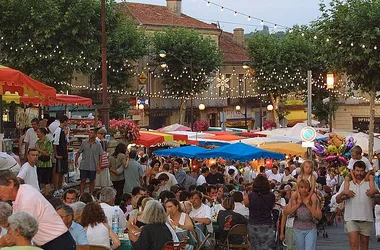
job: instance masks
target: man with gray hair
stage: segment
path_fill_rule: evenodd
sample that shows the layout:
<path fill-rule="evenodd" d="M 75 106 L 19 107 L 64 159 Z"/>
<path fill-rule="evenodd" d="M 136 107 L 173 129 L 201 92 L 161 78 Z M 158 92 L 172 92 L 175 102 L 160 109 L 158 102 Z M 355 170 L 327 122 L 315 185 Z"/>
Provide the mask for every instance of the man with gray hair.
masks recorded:
<path fill-rule="evenodd" d="M 0 170 L 0 201 L 13 201 L 13 213 L 22 212 L 20 211 L 27 212 L 39 221 L 38 232 L 33 236 L 33 241 L 44 250 L 75 250 L 76 246 L 75 242 L 62 220 L 49 202 L 44 198 L 40 192 L 33 187 L 27 184 L 20 185 L 20 184 L 16 176 L 9 170 Z M 3 241 L 4 237 L 0 239 L 0 247 L 6 246 L 7 242 Z"/>
<path fill-rule="evenodd" d="M 73 210 L 70 206 L 66 205 L 62 205 L 58 207 L 57 207 L 56 211 L 62 219 L 76 243 L 78 247 L 78 245 L 88 245 L 88 241 L 85 229 L 78 223 L 77 224 L 74 220 L 73 222 L 74 214 Z"/>
<path fill-rule="evenodd" d="M 79 201 L 76 202 L 69 205 L 73 210 L 74 215 L 73 220 L 78 223 L 81 223 L 81 218 L 84 208 L 86 205 L 86 203 Z"/>
<path fill-rule="evenodd" d="M 99 200 L 100 205 L 102 208 L 107 218 L 107 221 L 111 228 L 112 228 L 112 220 L 113 214 L 117 211 L 119 215 L 119 228 L 121 229 L 125 229 L 126 227 L 126 219 L 124 213 L 120 208 L 119 206 L 115 206 L 116 191 L 114 188 L 110 187 L 106 187 L 101 190 Z"/>

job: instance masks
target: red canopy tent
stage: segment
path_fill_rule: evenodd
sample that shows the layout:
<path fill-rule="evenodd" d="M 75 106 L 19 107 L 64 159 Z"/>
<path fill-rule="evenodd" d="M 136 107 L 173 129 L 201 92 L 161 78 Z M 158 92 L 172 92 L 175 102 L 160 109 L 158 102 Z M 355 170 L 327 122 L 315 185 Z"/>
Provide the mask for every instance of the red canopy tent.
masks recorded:
<path fill-rule="evenodd" d="M 0 95 L 4 95 L 7 92 L 13 93 L 17 93 L 21 96 L 38 97 L 42 97 L 43 99 L 54 98 L 56 94 L 56 90 L 54 88 L 44 84 L 36 80 L 31 78 L 25 74 L 17 70 L 13 69 L 0 65 Z"/>
<path fill-rule="evenodd" d="M 15 94 L 17 93 L 20 96 L 39 97 L 42 99 L 47 99 L 54 98 L 56 94 L 56 90 L 54 88 L 44 84 L 36 80 L 17 70 L 13 69 L 0 65 L 0 112 L 2 115 L 2 96 L 7 92 Z M 0 119 L 0 133 L 3 129 L 2 119 Z"/>
<path fill-rule="evenodd" d="M 29 97 L 24 96 L 20 97 L 20 102 L 27 104 L 31 103 L 35 105 L 40 104 L 46 106 L 67 105 L 88 106 L 92 106 L 92 99 L 74 95 L 56 94 L 56 97 L 51 99 L 47 99 L 43 100 L 38 97 L 31 98 Z"/>

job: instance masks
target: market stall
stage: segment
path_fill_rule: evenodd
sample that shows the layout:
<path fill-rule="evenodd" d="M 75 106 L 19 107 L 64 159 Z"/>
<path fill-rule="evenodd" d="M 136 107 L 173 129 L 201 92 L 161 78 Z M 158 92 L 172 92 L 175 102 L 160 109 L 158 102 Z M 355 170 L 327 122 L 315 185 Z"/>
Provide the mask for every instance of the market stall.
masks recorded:
<path fill-rule="evenodd" d="M 280 160 L 285 159 L 285 156 L 282 154 L 265 150 L 255 147 L 242 143 L 238 142 L 233 144 L 228 145 L 213 149 L 209 150 L 206 152 L 197 154 L 196 157 L 205 159 L 206 158 L 216 158 L 221 157 L 225 159 L 234 160 L 246 161 L 250 161 L 254 159 L 269 158 L 274 159 L 278 159 Z"/>

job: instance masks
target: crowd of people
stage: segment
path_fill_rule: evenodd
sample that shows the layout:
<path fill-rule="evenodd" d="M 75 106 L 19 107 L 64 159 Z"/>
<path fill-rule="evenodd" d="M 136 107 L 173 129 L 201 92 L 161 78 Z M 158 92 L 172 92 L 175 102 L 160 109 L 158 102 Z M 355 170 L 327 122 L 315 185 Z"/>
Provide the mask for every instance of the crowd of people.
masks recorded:
<path fill-rule="evenodd" d="M 67 117 L 63 116 L 56 122 L 57 128 L 40 128 L 32 120 L 32 129 L 38 139 L 34 142 L 32 132 L 27 131 L 24 139 L 26 143 L 25 162 L 20 169 L 15 170 L 13 162 L 0 165 L 0 222 L 1 229 L 0 247 L 28 246 L 32 249 L 88 249 L 88 245 L 100 245 L 116 250 L 121 244 L 119 236 L 127 233 L 134 249 L 162 249 L 167 242 L 184 240 L 177 232 L 186 231 L 200 242 L 208 234 L 214 234 L 217 243 L 225 243 L 230 229 L 237 225 L 247 225 L 248 237 L 232 236 L 227 239 L 230 244 L 250 244 L 251 249 L 275 249 L 277 232 L 279 241 L 286 239 L 287 249 L 316 249 L 318 225 L 326 222 L 327 211 L 344 210 L 345 229 L 348 233 L 351 249 L 368 249 L 369 236 L 374 223 L 373 212 L 373 196 L 379 193 L 371 175 L 371 169 L 357 147 L 353 147 L 350 178 L 343 178 L 320 162 L 291 157 L 285 162 L 274 161 L 271 167 L 260 166 L 257 172 L 252 167 L 250 162 L 226 161 L 219 159 L 211 167 L 202 162 L 199 171 L 192 171 L 188 160 L 179 158 L 164 158 L 146 155 L 142 148 L 128 150 L 126 145 L 120 142 L 108 156 L 104 137 L 106 130 L 90 131 L 88 139 L 84 140 L 76 154 L 74 165 L 79 169 L 81 182 L 79 191 L 71 188 L 62 193 L 62 178 L 68 170 L 67 143 Z M 375 209 L 376 217 L 380 223 L 380 201 L 377 197 Z M 49 187 L 54 183 L 54 193 Z M 380 239 L 380 227 L 376 233 Z M 86 187 L 87 179 L 89 183 L 88 193 Z"/>

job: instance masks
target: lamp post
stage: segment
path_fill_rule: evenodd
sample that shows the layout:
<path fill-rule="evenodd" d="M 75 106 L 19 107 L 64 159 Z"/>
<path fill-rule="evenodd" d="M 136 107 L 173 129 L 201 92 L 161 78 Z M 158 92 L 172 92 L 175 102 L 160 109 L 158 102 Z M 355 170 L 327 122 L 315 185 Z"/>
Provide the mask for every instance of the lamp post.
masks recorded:
<path fill-rule="evenodd" d="M 102 119 L 106 129 L 109 130 L 109 110 L 107 88 L 107 64 L 106 60 L 107 56 L 106 41 L 106 5 L 105 0 L 102 0 L 101 3 L 101 61 L 102 67 L 101 71 L 102 77 Z"/>
<path fill-rule="evenodd" d="M 244 114 L 242 113 L 244 116 L 245 120 L 245 127 L 248 131 L 248 127 L 247 114 L 248 116 L 247 110 L 248 112 L 247 105 L 247 77 L 249 74 L 250 67 L 247 62 L 243 63 L 243 66 L 242 66 L 245 71 L 244 78 L 244 103 L 245 109 Z M 240 111 L 240 106 L 236 106 L 235 110 Z M 239 107 L 239 109 L 236 108 Z"/>
<path fill-rule="evenodd" d="M 236 111 L 244 116 L 245 124 L 246 129 L 248 129 L 247 120 L 247 108 L 245 104 L 245 113 L 243 113 L 242 114 L 240 105 L 236 105 L 235 109 Z"/>
<path fill-rule="evenodd" d="M 333 117 L 332 104 L 332 99 L 331 92 L 329 92 L 329 132 L 332 132 L 332 125 L 333 125 L 332 121 Z M 327 89 L 330 90 L 334 89 L 334 74 L 332 73 L 328 73 L 327 76 Z"/>
<path fill-rule="evenodd" d="M 188 67 L 189 67 L 190 71 L 190 90 L 191 88 L 190 97 L 190 117 L 191 115 L 190 122 L 190 126 L 193 132 L 194 115 L 193 98 L 193 62 L 191 58 L 190 63 L 186 63 L 184 62 L 179 58 L 173 54 L 170 54 L 169 52 L 169 54 L 175 58 L 180 62 L 181 62 L 183 66 Z M 160 50 L 159 55 L 161 58 L 165 58 L 166 57 L 168 53 L 165 50 Z M 166 68 L 167 66 L 168 65 L 164 62 L 160 64 L 162 68 Z"/>

